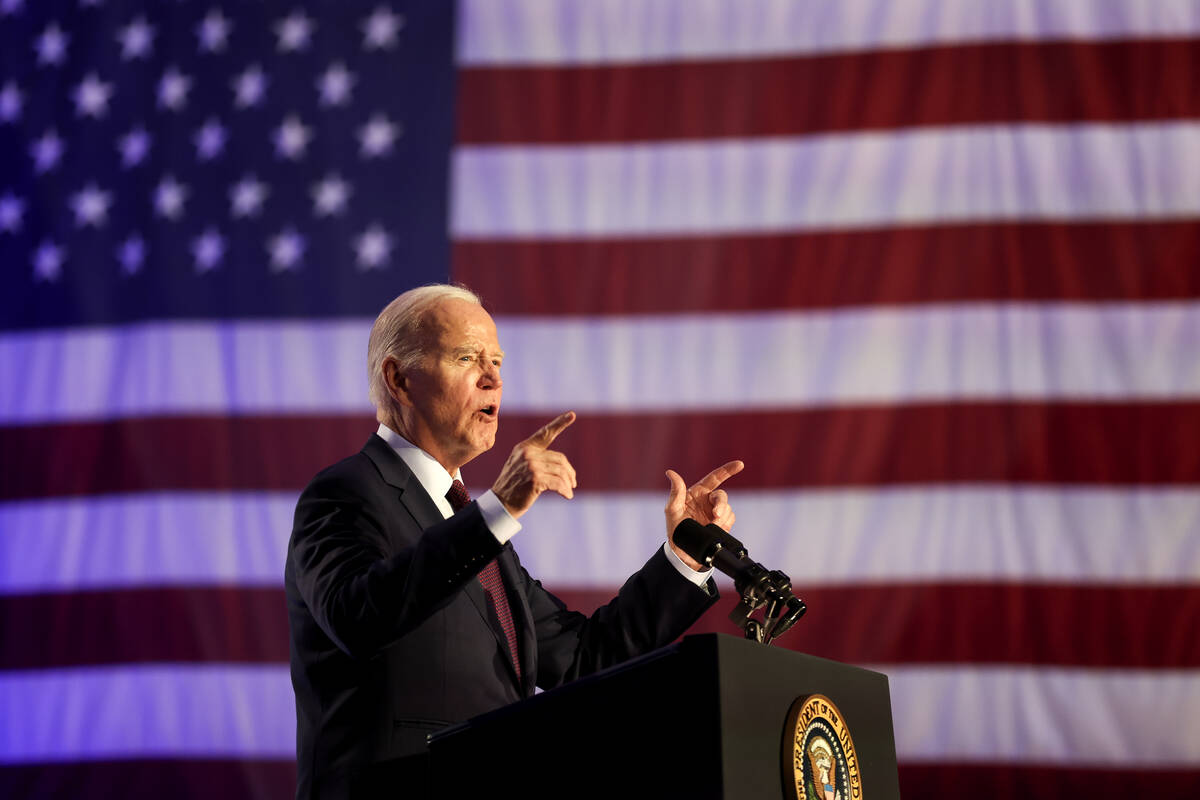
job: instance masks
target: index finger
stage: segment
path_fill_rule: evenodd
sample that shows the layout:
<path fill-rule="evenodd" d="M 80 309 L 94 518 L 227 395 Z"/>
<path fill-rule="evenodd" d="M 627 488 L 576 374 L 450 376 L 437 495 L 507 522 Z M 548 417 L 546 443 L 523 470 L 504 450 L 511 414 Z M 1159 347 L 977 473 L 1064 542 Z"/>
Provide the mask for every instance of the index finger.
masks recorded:
<path fill-rule="evenodd" d="M 727 479 L 735 475 L 744 469 L 744 463 L 738 460 L 728 462 L 720 467 L 716 468 L 698 482 L 693 488 L 700 488 L 711 492 L 723 483 Z"/>
<path fill-rule="evenodd" d="M 563 413 L 545 425 L 529 437 L 525 442 L 544 448 L 548 447 L 560 433 L 575 421 L 576 415 L 572 410 Z"/>

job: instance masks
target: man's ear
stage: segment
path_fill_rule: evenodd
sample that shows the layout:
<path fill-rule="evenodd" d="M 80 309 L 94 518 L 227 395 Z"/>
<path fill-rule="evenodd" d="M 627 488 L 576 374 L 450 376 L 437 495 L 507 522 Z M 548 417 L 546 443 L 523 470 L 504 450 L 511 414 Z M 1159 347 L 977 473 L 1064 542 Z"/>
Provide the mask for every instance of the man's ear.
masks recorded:
<path fill-rule="evenodd" d="M 402 371 L 398 362 L 394 357 L 388 356 L 383 360 L 381 367 L 385 383 L 389 394 L 398 405 L 411 407 L 413 404 L 409 392 L 409 376 Z"/>

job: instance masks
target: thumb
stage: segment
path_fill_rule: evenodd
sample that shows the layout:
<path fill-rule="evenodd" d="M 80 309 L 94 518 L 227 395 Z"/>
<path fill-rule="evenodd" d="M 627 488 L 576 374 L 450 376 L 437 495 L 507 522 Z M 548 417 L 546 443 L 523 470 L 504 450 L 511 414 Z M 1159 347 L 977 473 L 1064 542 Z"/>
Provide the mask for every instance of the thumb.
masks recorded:
<path fill-rule="evenodd" d="M 668 513 L 681 514 L 685 503 L 686 491 L 686 484 L 680 475 L 673 470 L 669 469 L 665 473 L 670 482 L 670 486 L 666 509 Z"/>

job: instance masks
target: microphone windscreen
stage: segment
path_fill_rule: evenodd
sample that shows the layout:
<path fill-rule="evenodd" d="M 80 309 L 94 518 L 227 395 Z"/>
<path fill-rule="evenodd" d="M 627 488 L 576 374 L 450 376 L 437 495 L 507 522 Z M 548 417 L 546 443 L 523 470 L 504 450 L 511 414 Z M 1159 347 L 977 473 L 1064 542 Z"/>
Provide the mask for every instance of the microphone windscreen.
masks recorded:
<path fill-rule="evenodd" d="M 725 550 L 731 553 L 737 558 L 742 558 L 747 555 L 747 551 L 744 545 L 731 534 L 718 526 L 714 524 L 710 524 L 705 527 L 710 529 L 715 541 L 720 543 Z"/>
<path fill-rule="evenodd" d="M 706 562 L 711 555 L 718 538 L 711 529 L 716 526 L 705 526 L 690 518 L 684 518 L 675 528 L 672 538 L 673 542 L 689 556 L 699 562 Z"/>

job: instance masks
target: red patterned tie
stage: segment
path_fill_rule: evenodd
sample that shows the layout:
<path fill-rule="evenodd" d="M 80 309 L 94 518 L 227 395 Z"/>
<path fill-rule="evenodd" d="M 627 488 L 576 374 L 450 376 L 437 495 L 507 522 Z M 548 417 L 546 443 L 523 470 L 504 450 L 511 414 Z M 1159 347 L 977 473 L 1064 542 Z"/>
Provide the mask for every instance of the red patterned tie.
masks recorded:
<path fill-rule="evenodd" d="M 493 559 L 479 573 L 479 580 L 499 620 L 508 644 L 510 657 L 518 678 L 521 679 L 521 671 L 517 656 L 517 643 L 515 627 L 497 561 Z M 467 505 L 471 498 L 464 484 L 456 479 L 446 494 L 446 498 L 454 510 L 458 511 Z"/>

